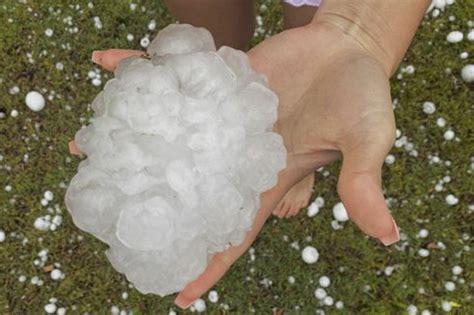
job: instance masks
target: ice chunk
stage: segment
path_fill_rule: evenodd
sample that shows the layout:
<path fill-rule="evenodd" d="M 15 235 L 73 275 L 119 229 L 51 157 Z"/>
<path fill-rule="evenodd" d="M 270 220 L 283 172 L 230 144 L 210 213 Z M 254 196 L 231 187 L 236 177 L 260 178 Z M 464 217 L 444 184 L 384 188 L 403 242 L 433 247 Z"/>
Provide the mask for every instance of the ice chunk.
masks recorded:
<path fill-rule="evenodd" d="M 94 116 L 90 124 L 77 132 L 75 138 L 77 148 L 88 156 L 79 164 L 78 172 L 71 181 L 66 194 L 66 205 L 76 225 L 109 245 L 106 254 L 114 269 L 125 274 L 140 292 L 158 294 L 162 296 L 182 290 L 185 285 L 199 276 L 207 265 L 209 255 L 242 244 L 260 206 L 260 194 L 276 184 L 278 172 L 286 166 L 286 153 L 281 136 L 271 131 L 277 116 L 278 97 L 269 89 L 265 77 L 252 69 L 245 53 L 226 47 L 217 52 L 209 32 L 189 25 L 171 25 L 160 32 L 147 49 L 152 58 L 131 57 L 122 61 L 115 70 L 115 78 L 107 82 L 92 104 Z"/>

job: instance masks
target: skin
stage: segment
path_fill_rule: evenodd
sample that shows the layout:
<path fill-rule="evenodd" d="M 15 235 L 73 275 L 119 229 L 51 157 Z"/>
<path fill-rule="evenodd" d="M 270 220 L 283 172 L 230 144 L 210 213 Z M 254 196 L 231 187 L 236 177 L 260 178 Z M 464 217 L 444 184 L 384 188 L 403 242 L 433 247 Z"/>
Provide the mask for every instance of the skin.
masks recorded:
<path fill-rule="evenodd" d="M 253 68 L 267 76 L 271 87 L 277 94 L 280 100 L 278 121 L 274 124 L 274 130 L 282 135 L 288 152 L 288 166 L 278 174 L 278 184 L 260 196 L 262 202 L 254 223 L 243 243 L 211 257 L 207 268 L 197 279 L 189 283 L 176 297 L 175 304 L 185 309 L 213 286 L 249 247 L 278 203 L 291 188 L 318 168 L 340 158 L 344 159 L 336 187 L 351 220 L 365 233 L 389 245 L 399 240 L 398 229 L 386 205 L 381 186 L 381 169 L 385 157 L 392 146 L 395 136 L 395 122 L 391 104 L 389 77 L 395 70 L 406 51 L 429 4 L 430 0 L 416 1 L 407 0 L 395 1 L 361 0 L 356 2 L 348 0 L 325 0 L 310 24 L 284 31 L 264 41 L 249 51 L 248 55 Z M 93 61 L 112 71 L 121 59 L 143 52 L 112 49 L 93 53 Z"/>

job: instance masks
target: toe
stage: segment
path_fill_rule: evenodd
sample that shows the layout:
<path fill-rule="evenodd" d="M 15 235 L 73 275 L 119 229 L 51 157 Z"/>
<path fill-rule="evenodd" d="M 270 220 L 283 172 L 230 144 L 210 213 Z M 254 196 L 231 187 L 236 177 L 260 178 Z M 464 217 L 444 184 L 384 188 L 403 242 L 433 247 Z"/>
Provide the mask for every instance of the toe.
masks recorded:
<path fill-rule="evenodd" d="M 291 203 L 287 202 L 286 201 L 283 208 L 283 212 L 282 210 L 281 215 L 282 219 L 283 217 L 287 217 L 288 212 L 289 212 L 291 207 Z"/>
<path fill-rule="evenodd" d="M 283 202 L 285 201 L 281 200 L 277 205 L 273 211 L 272 213 L 274 216 L 278 216 L 282 208 Z"/>

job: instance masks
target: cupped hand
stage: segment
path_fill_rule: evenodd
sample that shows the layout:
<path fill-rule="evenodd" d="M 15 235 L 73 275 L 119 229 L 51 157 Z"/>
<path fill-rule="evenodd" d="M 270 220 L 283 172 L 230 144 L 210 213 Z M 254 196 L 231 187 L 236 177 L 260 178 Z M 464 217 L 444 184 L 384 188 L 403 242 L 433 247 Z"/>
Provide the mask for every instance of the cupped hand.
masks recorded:
<path fill-rule="evenodd" d="M 176 297 L 175 303 L 185 309 L 215 284 L 250 246 L 279 201 L 294 184 L 318 168 L 343 156 L 343 162 L 339 177 L 337 189 L 352 221 L 364 232 L 388 245 L 399 240 L 398 229 L 386 205 L 381 186 L 381 169 L 384 159 L 394 140 L 395 125 L 390 96 L 389 75 L 381 62 L 370 55 L 355 40 L 332 27 L 314 25 L 285 31 L 262 42 L 248 52 L 251 64 L 258 71 L 267 75 L 270 86 L 277 94 L 280 100 L 278 120 L 273 129 L 282 135 L 288 154 L 288 166 L 279 173 L 277 186 L 261 195 L 261 207 L 258 211 L 253 225 L 242 244 L 212 256 L 206 269 L 197 279 L 189 283 Z M 93 60 L 111 72 L 123 58 L 144 53 L 139 51 L 113 49 L 94 53 Z M 70 148 L 72 153 L 79 153 L 72 142 Z"/>

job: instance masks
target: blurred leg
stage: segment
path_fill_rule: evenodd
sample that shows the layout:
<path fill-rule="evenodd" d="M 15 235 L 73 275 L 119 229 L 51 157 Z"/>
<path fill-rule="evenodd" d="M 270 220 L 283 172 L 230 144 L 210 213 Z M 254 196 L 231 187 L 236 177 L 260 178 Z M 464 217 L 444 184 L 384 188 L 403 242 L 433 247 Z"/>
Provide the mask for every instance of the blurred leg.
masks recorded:
<path fill-rule="evenodd" d="M 298 7 L 293 6 L 285 2 L 282 2 L 284 27 L 285 29 L 289 29 L 306 25 L 311 21 L 318 8 L 317 6 L 311 6 L 305 5 Z"/>
<path fill-rule="evenodd" d="M 254 33 L 255 23 L 254 0 L 163 0 L 171 13 L 177 18 L 180 23 L 186 23 L 195 26 L 207 28 L 213 35 L 217 48 L 224 45 L 245 51 Z"/>

